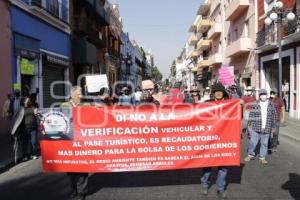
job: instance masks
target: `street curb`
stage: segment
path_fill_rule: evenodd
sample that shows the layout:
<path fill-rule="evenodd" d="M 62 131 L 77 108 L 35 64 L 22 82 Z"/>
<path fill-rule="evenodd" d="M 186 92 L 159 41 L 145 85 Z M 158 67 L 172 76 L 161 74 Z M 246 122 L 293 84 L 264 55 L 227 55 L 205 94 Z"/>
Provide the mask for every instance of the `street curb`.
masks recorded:
<path fill-rule="evenodd" d="M 14 159 L 9 159 L 1 163 L 0 164 L 0 173 L 2 173 L 6 171 L 8 169 L 14 166 L 15 166 L 14 161 Z"/>
<path fill-rule="evenodd" d="M 297 140 L 295 141 L 300 142 L 300 138 L 295 137 L 283 132 L 280 132 L 280 136 L 281 135 L 287 138 L 293 140 Z"/>

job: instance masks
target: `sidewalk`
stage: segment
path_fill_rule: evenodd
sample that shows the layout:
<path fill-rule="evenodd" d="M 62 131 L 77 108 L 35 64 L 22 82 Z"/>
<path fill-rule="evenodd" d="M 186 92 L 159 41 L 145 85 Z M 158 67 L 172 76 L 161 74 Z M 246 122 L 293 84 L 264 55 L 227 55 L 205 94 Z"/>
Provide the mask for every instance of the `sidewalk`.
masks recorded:
<path fill-rule="evenodd" d="M 288 118 L 285 124 L 287 126 L 281 127 L 280 128 L 280 135 L 296 141 L 299 142 L 300 142 L 300 120 L 299 120 Z"/>
<path fill-rule="evenodd" d="M 4 135 L 0 135 L 0 173 L 8 167 L 14 164 L 14 160 L 13 145 L 13 141 L 11 140 L 11 136 L 8 134 L 2 134 Z"/>

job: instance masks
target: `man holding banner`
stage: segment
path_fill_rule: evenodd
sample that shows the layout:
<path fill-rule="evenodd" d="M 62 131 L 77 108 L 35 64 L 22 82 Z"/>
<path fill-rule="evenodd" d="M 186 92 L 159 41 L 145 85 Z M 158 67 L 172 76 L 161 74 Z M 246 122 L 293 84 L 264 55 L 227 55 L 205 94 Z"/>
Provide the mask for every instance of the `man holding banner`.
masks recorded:
<path fill-rule="evenodd" d="M 88 173 L 72 173 L 68 172 L 67 174 L 70 180 L 71 188 L 71 197 L 72 199 L 81 200 L 85 200 L 85 197 L 88 191 Z M 80 106 L 81 102 L 82 95 L 82 91 L 81 87 L 77 86 L 73 86 L 71 90 L 71 100 L 68 102 L 62 104 L 62 107 L 74 108 Z"/>
<path fill-rule="evenodd" d="M 227 167 L 223 166 L 219 166 L 221 167 L 218 167 L 218 174 L 216 182 L 217 186 L 217 194 L 219 198 L 226 198 L 225 188 L 227 172 L 228 171 Z M 222 101 L 226 99 L 228 99 L 228 94 L 224 86 L 220 83 L 217 83 L 212 86 L 212 92 L 214 96 L 214 101 L 218 101 L 216 102 Z M 201 178 L 201 193 L 206 196 L 207 194 L 208 196 L 208 189 L 210 182 L 210 178 L 212 170 L 212 168 L 210 167 L 205 167 L 207 168 L 203 168 L 203 175 Z"/>

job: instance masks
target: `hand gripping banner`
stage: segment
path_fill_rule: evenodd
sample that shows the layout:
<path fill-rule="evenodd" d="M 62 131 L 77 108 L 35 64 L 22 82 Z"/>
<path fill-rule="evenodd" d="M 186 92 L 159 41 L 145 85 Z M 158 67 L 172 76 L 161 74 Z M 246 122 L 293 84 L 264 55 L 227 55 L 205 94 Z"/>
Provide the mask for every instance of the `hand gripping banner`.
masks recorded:
<path fill-rule="evenodd" d="M 86 106 L 74 108 L 71 110 L 58 108 L 54 109 L 40 109 L 41 120 L 40 125 L 43 170 L 49 172 L 108 172 L 131 171 L 164 170 L 221 166 L 240 166 L 241 110 L 240 101 L 236 100 L 225 100 L 227 101 L 194 104 L 155 106 L 117 107 L 92 107 Z"/>

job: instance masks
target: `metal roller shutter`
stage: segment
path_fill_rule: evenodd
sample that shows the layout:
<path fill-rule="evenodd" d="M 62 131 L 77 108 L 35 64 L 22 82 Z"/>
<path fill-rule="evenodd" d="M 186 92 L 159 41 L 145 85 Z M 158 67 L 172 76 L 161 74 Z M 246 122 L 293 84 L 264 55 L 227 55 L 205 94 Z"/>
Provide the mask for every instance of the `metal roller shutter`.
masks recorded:
<path fill-rule="evenodd" d="M 64 68 L 62 68 L 51 66 L 43 66 L 43 88 L 44 106 L 45 108 L 50 107 L 53 103 L 64 102 L 64 99 L 55 99 L 51 94 L 51 90 L 50 92 L 51 86 L 51 84 L 55 81 L 63 81 L 65 80 L 64 75 Z M 65 96 L 65 85 L 63 84 L 56 84 L 53 91 L 55 95 L 60 96 Z"/>

